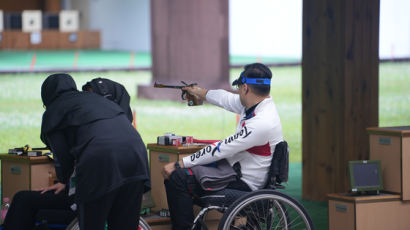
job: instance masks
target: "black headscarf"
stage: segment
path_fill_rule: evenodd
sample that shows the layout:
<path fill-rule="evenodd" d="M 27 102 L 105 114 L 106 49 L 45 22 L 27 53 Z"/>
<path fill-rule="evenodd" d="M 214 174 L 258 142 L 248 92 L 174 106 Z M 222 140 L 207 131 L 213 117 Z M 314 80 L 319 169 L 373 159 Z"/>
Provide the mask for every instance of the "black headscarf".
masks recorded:
<path fill-rule="evenodd" d="M 133 117 L 132 112 L 130 106 L 130 97 L 128 93 L 123 85 L 109 79 L 103 78 L 95 78 L 83 85 L 82 90 L 86 92 L 88 88 L 91 88 L 93 92 L 98 94 L 118 104 L 124 111 L 128 118 L 132 123 Z"/>
<path fill-rule="evenodd" d="M 124 113 L 122 109 L 113 103 L 95 94 L 79 92 L 73 79 L 70 75 L 63 73 L 51 75 L 44 81 L 41 90 L 41 97 L 46 110 L 43 114 L 41 132 L 41 139 L 48 147 L 47 138 L 47 134 L 53 131 L 63 129 L 70 126 L 78 126 L 98 120 L 112 118 Z"/>

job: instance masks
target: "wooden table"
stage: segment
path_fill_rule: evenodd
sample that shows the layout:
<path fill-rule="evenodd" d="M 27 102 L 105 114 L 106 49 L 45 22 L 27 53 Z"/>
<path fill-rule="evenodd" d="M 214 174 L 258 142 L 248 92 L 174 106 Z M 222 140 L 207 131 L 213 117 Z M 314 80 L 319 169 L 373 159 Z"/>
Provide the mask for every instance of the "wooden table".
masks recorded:
<path fill-rule="evenodd" d="M 370 153 L 369 160 L 381 160 L 381 169 L 383 173 L 383 180 L 384 190 L 389 192 L 401 194 L 401 199 L 410 201 L 410 126 L 400 126 L 396 127 L 375 127 L 367 128 L 367 132 L 369 133 Z"/>
<path fill-rule="evenodd" d="M 171 146 L 152 144 L 148 144 L 147 148 L 149 151 L 150 166 L 151 184 L 152 188 L 151 193 L 155 206 L 152 210 L 154 211 L 158 211 L 162 209 L 168 209 L 166 194 L 164 184 L 164 180 L 161 171 L 164 166 L 170 162 L 174 162 L 182 158 L 198 151 L 204 147 L 203 145 L 179 146 Z"/>
<path fill-rule="evenodd" d="M 152 187 L 151 192 L 155 206 L 151 209 L 153 213 L 157 213 L 162 209 L 168 209 L 168 207 L 163 177 L 161 173 L 163 166 L 170 162 L 174 162 L 186 156 L 188 156 L 202 149 L 206 145 L 175 146 L 169 146 L 154 144 L 148 144 L 147 149 L 149 150 L 151 182 Z M 160 217 L 153 215 L 146 217 L 142 216 L 149 224 L 153 230 L 169 230 L 172 228 L 170 218 Z M 217 229 L 218 224 L 222 214 L 214 210 L 208 213 L 206 220 L 207 229 Z M 199 212 L 200 208 L 197 206 L 194 207 L 194 215 Z"/>
<path fill-rule="evenodd" d="M 410 229 L 410 220 L 409 216 L 410 210 L 410 202 L 402 201 L 400 194 L 386 194 L 366 196 L 352 196 L 348 194 L 328 194 L 329 201 L 328 205 L 329 219 L 329 230 L 366 230 L 370 229 L 374 230 L 399 229 Z"/>
<path fill-rule="evenodd" d="M 1 192 L 2 198 L 7 197 L 12 198 L 16 192 L 23 190 L 30 190 L 43 187 L 47 187 L 53 184 L 54 180 L 56 177 L 54 163 L 49 157 L 45 156 L 34 157 L 24 156 L 19 156 L 12 154 L 0 154 L 1 166 L 1 183 L 2 181 Z"/>

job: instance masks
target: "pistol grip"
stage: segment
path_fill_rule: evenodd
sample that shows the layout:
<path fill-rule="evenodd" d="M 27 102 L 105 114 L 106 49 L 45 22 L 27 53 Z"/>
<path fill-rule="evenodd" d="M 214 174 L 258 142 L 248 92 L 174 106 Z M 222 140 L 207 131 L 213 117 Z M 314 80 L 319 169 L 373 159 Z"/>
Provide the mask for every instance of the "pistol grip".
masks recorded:
<path fill-rule="evenodd" d="M 194 95 L 187 93 L 186 94 L 186 98 L 188 101 L 188 106 L 192 106 L 201 105 L 203 104 L 203 101 L 198 97 Z"/>

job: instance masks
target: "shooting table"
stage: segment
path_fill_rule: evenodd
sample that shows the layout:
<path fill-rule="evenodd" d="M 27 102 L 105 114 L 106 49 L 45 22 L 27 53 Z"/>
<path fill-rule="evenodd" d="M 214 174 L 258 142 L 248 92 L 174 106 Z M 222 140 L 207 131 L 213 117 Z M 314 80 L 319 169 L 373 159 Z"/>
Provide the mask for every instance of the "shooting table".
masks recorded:
<path fill-rule="evenodd" d="M 202 149 L 205 145 L 176 146 L 170 146 L 154 144 L 148 144 L 147 149 L 149 150 L 151 185 L 152 186 L 151 191 L 152 198 L 155 205 L 151 210 L 153 213 L 157 213 L 162 209 L 168 209 L 168 207 L 163 177 L 161 173 L 163 167 L 168 163 L 177 161 L 186 156 L 188 156 Z M 142 216 L 149 224 L 153 230 L 164 229 L 164 230 L 171 229 L 171 225 L 170 218 L 166 218 L 153 215 L 148 216 Z M 216 211 L 212 211 L 208 213 L 206 222 L 209 229 L 217 229 L 217 225 L 222 215 Z M 194 216 L 200 208 L 198 207 L 194 207 Z"/>
<path fill-rule="evenodd" d="M 410 229 L 410 220 L 409 216 L 410 210 L 410 202 L 402 202 L 399 194 L 386 194 L 366 196 L 352 196 L 348 194 L 328 194 L 329 230 L 366 230 L 370 229 L 374 230 L 397 229 Z"/>
<path fill-rule="evenodd" d="M 369 133 L 370 153 L 369 160 L 381 160 L 381 167 L 383 174 L 384 191 L 401 194 L 402 200 L 410 201 L 410 126 L 400 126 L 396 127 L 377 127 L 367 128 L 367 132 Z"/>
<path fill-rule="evenodd" d="M 54 180 L 56 177 L 54 165 L 54 162 L 46 156 L 33 157 L 25 156 L 20 156 L 12 154 L 0 154 L 1 166 L 1 193 L 2 197 L 9 197 L 11 200 L 15 193 L 22 190 L 31 190 L 44 187 L 47 187 L 53 184 Z"/>
<path fill-rule="evenodd" d="M 147 148 L 149 151 L 150 166 L 151 184 L 152 187 L 151 192 L 152 196 L 155 206 L 151 211 L 159 211 L 162 209 L 168 209 L 163 177 L 161 173 L 163 167 L 170 162 L 174 162 L 199 150 L 202 149 L 203 145 L 181 146 L 169 146 L 153 144 L 148 144 Z"/>
<path fill-rule="evenodd" d="M 410 126 L 399 126 L 397 127 L 371 127 L 366 129 L 369 135 L 370 151 L 369 160 L 381 160 L 381 168 L 383 175 L 383 180 L 384 190 L 392 194 L 386 194 L 371 196 L 353 196 L 346 194 L 329 194 L 329 230 L 351 230 L 365 230 L 370 229 L 374 230 L 391 229 L 410 229 L 410 220 L 409 216 L 410 210 Z"/>

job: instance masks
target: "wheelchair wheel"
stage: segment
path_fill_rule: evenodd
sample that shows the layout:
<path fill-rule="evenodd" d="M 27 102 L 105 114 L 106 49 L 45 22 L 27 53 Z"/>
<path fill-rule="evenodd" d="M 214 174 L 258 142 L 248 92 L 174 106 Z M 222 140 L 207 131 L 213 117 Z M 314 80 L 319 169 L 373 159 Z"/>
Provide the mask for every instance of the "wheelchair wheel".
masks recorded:
<path fill-rule="evenodd" d="M 219 224 L 218 230 L 242 229 L 269 230 L 275 229 L 292 230 L 313 230 L 314 228 L 312 220 L 303 206 L 293 198 L 287 195 L 274 190 L 257 190 L 259 191 L 252 192 L 236 200 L 225 212 Z"/>
<path fill-rule="evenodd" d="M 139 222 L 139 226 L 138 230 L 151 230 L 150 226 L 149 225 L 142 217 L 140 217 Z"/>
<path fill-rule="evenodd" d="M 138 230 L 151 230 L 151 229 L 147 222 L 141 217 L 140 217 L 139 221 L 139 225 Z M 79 225 L 78 218 L 75 218 L 68 226 L 66 229 L 67 230 L 78 230 L 80 229 Z"/>

